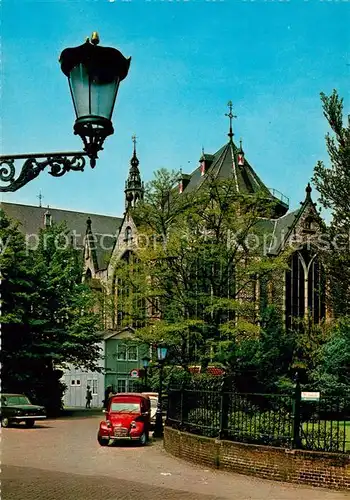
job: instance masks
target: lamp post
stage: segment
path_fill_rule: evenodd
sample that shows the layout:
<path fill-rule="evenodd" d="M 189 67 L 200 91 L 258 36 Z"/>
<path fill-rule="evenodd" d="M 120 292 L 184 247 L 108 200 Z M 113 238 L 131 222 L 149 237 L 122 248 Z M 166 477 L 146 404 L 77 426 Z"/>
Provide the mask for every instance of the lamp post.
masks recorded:
<path fill-rule="evenodd" d="M 145 390 L 147 390 L 147 381 L 148 369 L 150 361 L 150 358 L 147 356 L 146 356 L 142 358 L 142 360 L 144 371 L 144 382 Z"/>
<path fill-rule="evenodd" d="M 163 368 L 165 361 L 167 353 L 167 347 L 163 344 L 159 344 L 157 347 L 157 355 L 159 371 L 159 387 L 158 400 L 156 414 L 155 429 L 152 437 L 159 437 L 159 438 L 163 437 L 163 428 L 162 405 L 162 396 L 163 374 Z"/>
<path fill-rule="evenodd" d="M 76 118 L 74 126 L 74 134 L 79 135 L 83 142 L 83 151 L 9 155 L 0 155 L 0 192 L 14 192 L 38 176 L 46 167 L 50 168 L 49 173 L 55 177 L 60 177 L 70 170 L 83 171 L 86 163 L 85 157 L 89 157 L 91 168 L 95 167 L 99 151 L 103 149 L 103 144 L 107 136 L 112 135 L 114 131 L 111 119 L 120 82 L 128 75 L 131 58 L 126 58 L 115 48 L 98 46 L 100 37 L 95 31 L 85 43 L 77 47 L 64 49 L 59 59 L 62 71 L 67 78 L 73 102 Z M 17 177 L 14 161 L 25 160 Z"/>

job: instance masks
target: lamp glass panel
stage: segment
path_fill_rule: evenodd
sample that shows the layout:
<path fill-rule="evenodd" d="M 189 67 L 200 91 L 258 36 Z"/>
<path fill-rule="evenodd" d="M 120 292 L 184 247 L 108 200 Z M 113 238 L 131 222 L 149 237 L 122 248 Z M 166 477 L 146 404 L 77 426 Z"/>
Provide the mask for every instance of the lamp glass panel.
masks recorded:
<path fill-rule="evenodd" d="M 85 67 L 81 64 L 72 69 L 69 77 L 71 90 L 75 108 L 77 118 L 91 114 L 90 112 L 89 105 L 90 100 L 89 93 L 89 77 Z"/>
<path fill-rule="evenodd" d="M 116 95 L 118 91 L 119 84 L 119 80 L 106 83 L 102 83 L 96 78 L 91 78 L 91 114 L 96 116 L 100 116 L 111 120 L 112 115 L 115 101 Z"/>

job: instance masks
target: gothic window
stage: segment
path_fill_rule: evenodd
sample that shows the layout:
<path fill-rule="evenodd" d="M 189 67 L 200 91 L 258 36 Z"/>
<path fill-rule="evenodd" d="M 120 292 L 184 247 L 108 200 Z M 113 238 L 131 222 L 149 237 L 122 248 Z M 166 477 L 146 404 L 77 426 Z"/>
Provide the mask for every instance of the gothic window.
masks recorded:
<path fill-rule="evenodd" d="M 317 255 L 311 250 L 305 247 L 291 255 L 290 268 L 286 273 L 285 284 L 285 303 L 286 325 L 289 329 L 298 322 L 294 320 L 301 320 L 305 318 L 309 315 L 312 319 L 314 323 L 319 323 L 325 316 L 325 278 L 323 268 Z"/>
<path fill-rule="evenodd" d="M 325 276 L 322 265 L 317 255 L 312 259 L 309 267 L 308 278 L 308 309 L 312 319 L 314 323 L 319 323 L 325 316 Z"/>
<path fill-rule="evenodd" d="M 92 273 L 89 267 L 86 271 L 85 276 L 85 281 L 90 281 L 92 278 Z"/>
<path fill-rule="evenodd" d="M 289 329 L 292 325 L 294 318 L 303 318 L 305 314 L 305 273 L 301 256 L 299 252 L 295 252 L 291 257 L 290 268 L 286 273 L 286 320 L 287 326 Z"/>
<path fill-rule="evenodd" d="M 125 233 L 125 240 L 128 244 L 129 243 L 132 241 L 132 230 L 130 226 L 128 226 L 127 228 L 126 226 Z"/>

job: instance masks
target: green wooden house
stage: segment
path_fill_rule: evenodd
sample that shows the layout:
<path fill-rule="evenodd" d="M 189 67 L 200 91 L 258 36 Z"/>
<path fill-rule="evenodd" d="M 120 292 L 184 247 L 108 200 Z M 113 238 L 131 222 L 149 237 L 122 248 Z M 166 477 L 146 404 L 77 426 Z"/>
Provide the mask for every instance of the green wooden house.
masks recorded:
<path fill-rule="evenodd" d="M 134 332 L 132 328 L 126 328 L 119 331 L 109 331 L 104 335 L 105 347 L 105 387 L 112 386 L 114 392 L 133 392 L 138 384 L 134 381 L 140 381 L 143 375 L 143 357 L 149 357 L 149 346 L 139 344 L 137 341 L 133 342 L 133 334 Z"/>

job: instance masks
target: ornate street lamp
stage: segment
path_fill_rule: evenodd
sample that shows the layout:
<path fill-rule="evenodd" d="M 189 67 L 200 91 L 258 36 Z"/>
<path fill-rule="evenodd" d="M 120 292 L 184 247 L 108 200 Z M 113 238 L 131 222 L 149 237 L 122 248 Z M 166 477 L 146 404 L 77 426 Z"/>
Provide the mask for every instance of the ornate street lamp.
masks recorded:
<path fill-rule="evenodd" d="M 165 361 L 167 353 L 167 347 L 163 344 L 158 344 L 157 349 L 157 353 L 159 372 L 159 387 L 158 400 L 156 414 L 155 429 L 153 435 L 155 437 L 163 437 L 163 433 L 164 429 L 163 425 L 162 408 L 162 396 L 163 374 L 163 368 Z"/>
<path fill-rule="evenodd" d="M 0 185 L 0 192 L 15 191 L 37 177 L 46 167 L 50 167 L 49 173 L 58 178 L 70 170 L 84 170 L 86 155 L 90 160 L 90 165 L 94 169 L 98 156 L 98 152 L 103 149 L 103 144 L 107 136 L 112 135 L 114 131 L 111 119 L 120 82 L 127 76 L 131 60 L 124 57 L 117 49 L 98 46 L 99 40 L 98 34 L 94 31 L 90 41 L 88 38 L 84 44 L 74 48 L 66 48 L 61 54 L 59 61 L 61 65 L 62 72 L 67 76 L 75 110 L 76 116 L 73 133 L 79 135 L 82 139 L 84 147 L 82 152 L 65 152 L 30 154 L 0 156 L 0 182 L 5 183 L 5 186 Z M 16 178 L 14 160 L 25 159 L 20 174 Z"/>
<path fill-rule="evenodd" d="M 146 356 L 142 358 L 142 362 L 144 370 L 144 382 L 145 390 L 147 390 L 147 381 L 148 369 L 150 361 L 150 358 L 147 356 Z"/>

